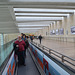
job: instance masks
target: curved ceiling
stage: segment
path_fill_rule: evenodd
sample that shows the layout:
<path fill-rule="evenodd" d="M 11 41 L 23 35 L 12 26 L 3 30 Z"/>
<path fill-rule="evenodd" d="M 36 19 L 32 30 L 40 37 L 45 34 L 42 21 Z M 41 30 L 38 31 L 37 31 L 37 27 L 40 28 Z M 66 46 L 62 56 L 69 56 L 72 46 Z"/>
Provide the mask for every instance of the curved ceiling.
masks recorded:
<path fill-rule="evenodd" d="M 74 14 L 75 10 L 75 0 L 34 0 L 36 1 L 32 0 L 0 0 L 0 33 L 20 33 L 18 32 L 34 33 L 39 30 L 49 26 L 51 24 L 57 21 L 61 21 L 64 17 L 68 17 L 70 13 L 71 14 Z"/>

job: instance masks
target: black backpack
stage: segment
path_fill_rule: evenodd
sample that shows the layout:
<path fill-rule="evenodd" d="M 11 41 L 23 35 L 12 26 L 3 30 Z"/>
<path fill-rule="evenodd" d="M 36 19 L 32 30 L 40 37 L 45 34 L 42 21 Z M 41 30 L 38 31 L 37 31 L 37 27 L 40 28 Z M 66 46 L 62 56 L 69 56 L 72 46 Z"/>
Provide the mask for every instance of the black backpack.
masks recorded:
<path fill-rule="evenodd" d="M 16 55 L 17 55 L 19 51 L 19 47 L 16 47 L 16 45 L 19 45 L 14 43 L 13 46 L 13 50 L 14 50 Z"/>

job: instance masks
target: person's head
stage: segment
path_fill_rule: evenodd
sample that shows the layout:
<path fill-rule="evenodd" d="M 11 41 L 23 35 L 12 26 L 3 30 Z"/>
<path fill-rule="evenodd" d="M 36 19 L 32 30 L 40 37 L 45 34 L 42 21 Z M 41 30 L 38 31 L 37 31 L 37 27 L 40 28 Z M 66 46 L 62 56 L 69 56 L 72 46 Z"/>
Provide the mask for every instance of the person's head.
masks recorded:
<path fill-rule="evenodd" d="M 21 38 L 23 35 L 23 33 L 21 33 Z"/>
<path fill-rule="evenodd" d="M 26 35 L 24 33 L 23 36 L 24 40 L 26 37 Z"/>
<path fill-rule="evenodd" d="M 18 38 L 19 42 L 21 40 L 21 36 L 19 34 Z"/>

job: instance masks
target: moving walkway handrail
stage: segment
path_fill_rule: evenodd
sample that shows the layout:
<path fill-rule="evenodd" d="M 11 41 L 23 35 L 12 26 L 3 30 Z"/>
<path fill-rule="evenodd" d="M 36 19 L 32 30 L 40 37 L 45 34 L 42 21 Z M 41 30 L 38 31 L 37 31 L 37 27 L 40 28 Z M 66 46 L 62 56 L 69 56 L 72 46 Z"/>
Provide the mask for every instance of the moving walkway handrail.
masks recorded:
<path fill-rule="evenodd" d="M 63 58 L 65 58 L 65 57 L 72 61 L 75 61 L 75 59 L 73 59 L 69 57 L 58 52 L 47 47 L 42 45 L 35 42 L 31 42 L 38 47 L 42 48 L 44 50 L 48 51 L 50 55 L 51 54 L 52 54 L 62 59 L 61 60 L 64 64 L 64 60 L 65 61 L 75 67 L 75 64 L 74 64 L 69 61 Z M 52 53 L 52 51 L 53 51 L 53 52 Z M 54 54 L 54 52 L 55 52 L 55 53 Z M 59 54 L 59 55 L 58 56 L 58 54 Z M 62 56 L 59 56 L 60 55 Z"/>

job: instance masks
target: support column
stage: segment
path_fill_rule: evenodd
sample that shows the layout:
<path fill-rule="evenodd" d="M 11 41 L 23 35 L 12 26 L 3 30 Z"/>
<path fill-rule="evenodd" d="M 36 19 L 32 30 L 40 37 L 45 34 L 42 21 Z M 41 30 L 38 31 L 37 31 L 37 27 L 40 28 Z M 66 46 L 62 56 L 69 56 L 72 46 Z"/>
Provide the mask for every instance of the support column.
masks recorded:
<path fill-rule="evenodd" d="M 57 29 L 57 20 L 55 23 L 55 27 L 53 28 Z"/>
<path fill-rule="evenodd" d="M 43 32 L 41 28 L 40 33 L 42 36 L 43 34 Z"/>
<path fill-rule="evenodd" d="M 49 28 L 49 34 L 50 36 L 51 25 L 50 23 Z"/>
<path fill-rule="evenodd" d="M 45 36 L 48 36 L 49 32 L 49 27 L 44 28 L 46 29 L 46 33 L 47 35 Z"/>
<path fill-rule="evenodd" d="M 44 34 L 45 37 L 46 35 L 46 31 L 47 33 L 46 28 L 45 26 L 44 31 L 45 36 Z"/>
<path fill-rule="evenodd" d="M 52 23 L 52 30 L 54 30 L 54 23 Z"/>
<path fill-rule="evenodd" d="M 45 28 L 43 28 L 43 36 L 45 36 L 46 30 L 45 32 Z"/>
<path fill-rule="evenodd" d="M 59 30 L 62 26 L 62 21 L 57 21 L 57 27 Z"/>
<path fill-rule="evenodd" d="M 75 26 L 75 12 L 74 14 L 70 14 L 68 18 L 67 19 L 67 24 L 68 36 L 73 36 L 71 33 L 71 27 L 74 26 Z"/>
<path fill-rule="evenodd" d="M 65 38 L 68 33 L 67 28 L 66 30 L 67 26 L 67 17 L 64 17 L 62 21 L 62 28 L 64 28 L 64 36 Z"/>

